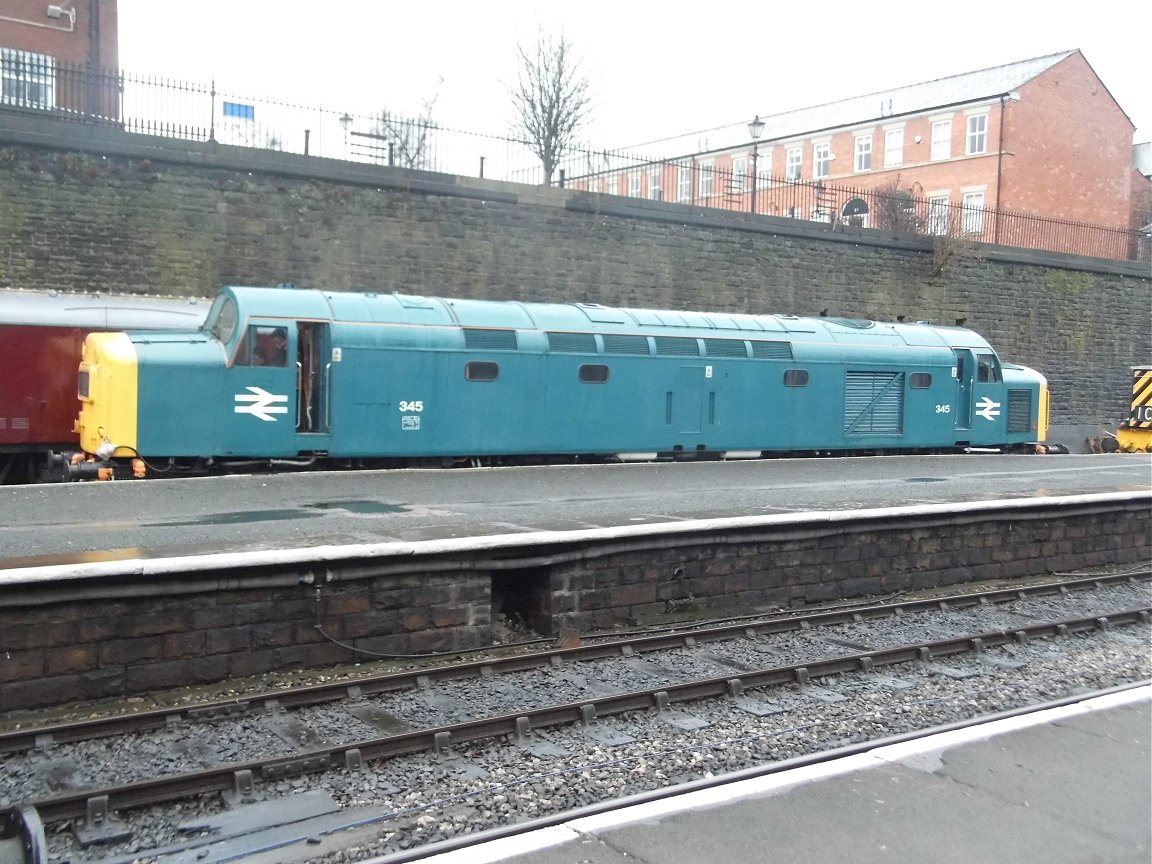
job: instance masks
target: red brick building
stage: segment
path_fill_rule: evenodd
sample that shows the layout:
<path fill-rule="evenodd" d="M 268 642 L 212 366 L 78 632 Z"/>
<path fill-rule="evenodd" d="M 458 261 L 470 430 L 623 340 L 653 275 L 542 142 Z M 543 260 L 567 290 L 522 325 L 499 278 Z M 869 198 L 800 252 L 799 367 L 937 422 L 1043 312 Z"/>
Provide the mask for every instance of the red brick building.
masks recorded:
<path fill-rule="evenodd" d="M 1124 230 L 1140 227 L 1134 209 L 1138 196 L 1133 169 L 1133 125 L 1079 50 L 1069 51 L 757 119 L 757 125 L 726 131 L 741 143 L 659 161 L 616 162 L 607 170 L 575 177 L 573 185 L 593 191 L 871 227 L 901 228 L 901 218 L 918 219 L 921 232 L 937 234 L 955 232 L 976 240 L 1032 245 L 1002 235 L 997 210 Z"/>
<path fill-rule="evenodd" d="M 4 0 L 0 8 L 0 104 L 16 107 L 65 109 L 108 117 L 116 117 L 116 88 L 114 84 L 119 64 L 116 0 Z"/>

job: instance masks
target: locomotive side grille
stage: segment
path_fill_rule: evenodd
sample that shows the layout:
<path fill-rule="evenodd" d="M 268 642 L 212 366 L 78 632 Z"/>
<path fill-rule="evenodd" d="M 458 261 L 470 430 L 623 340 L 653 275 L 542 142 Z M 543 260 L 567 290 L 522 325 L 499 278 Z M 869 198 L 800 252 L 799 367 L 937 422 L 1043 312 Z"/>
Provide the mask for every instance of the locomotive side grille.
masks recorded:
<path fill-rule="evenodd" d="M 680 337 L 664 337 L 656 336 L 654 340 L 657 355 L 682 356 L 699 356 L 699 347 L 696 339 Z"/>
<path fill-rule="evenodd" d="M 1008 391 L 1007 418 L 1007 432 L 1012 433 L 1025 433 L 1031 431 L 1032 401 L 1032 392 L 1028 390 L 1013 389 Z"/>
<path fill-rule="evenodd" d="M 856 372 L 848 371 L 846 375 L 845 392 L 844 431 L 846 435 L 898 435 L 903 434 L 904 372 Z"/>
<path fill-rule="evenodd" d="M 550 351 L 558 353 L 598 353 L 594 335 L 590 333 L 549 332 L 547 334 Z"/>
<path fill-rule="evenodd" d="M 605 353 L 616 354 L 627 354 L 646 355 L 650 354 L 647 337 L 642 336 L 609 334 L 602 337 Z"/>
<path fill-rule="evenodd" d="M 516 350 L 518 346 L 516 332 L 512 330 L 503 330 L 476 328 L 464 328 L 465 348 L 476 350 Z"/>
<path fill-rule="evenodd" d="M 752 340 L 751 344 L 753 357 L 757 359 L 778 359 L 789 360 L 793 359 L 792 345 L 788 342 L 774 341 L 760 341 Z"/>
<path fill-rule="evenodd" d="M 708 356 L 715 357 L 732 357 L 747 358 L 747 348 L 744 341 L 732 339 L 704 339 L 705 351 Z"/>

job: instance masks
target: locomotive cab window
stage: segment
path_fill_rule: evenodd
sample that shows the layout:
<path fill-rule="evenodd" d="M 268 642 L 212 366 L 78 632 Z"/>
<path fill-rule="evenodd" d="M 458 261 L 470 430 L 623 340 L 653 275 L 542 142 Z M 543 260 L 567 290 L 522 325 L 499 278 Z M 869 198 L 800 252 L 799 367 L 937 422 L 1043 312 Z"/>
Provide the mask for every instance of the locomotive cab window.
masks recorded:
<path fill-rule="evenodd" d="M 909 384 L 912 389 L 929 389 L 932 384 L 932 375 L 929 373 L 911 373 L 909 380 Z"/>
<path fill-rule="evenodd" d="M 469 361 L 465 367 L 465 379 L 471 381 L 481 381 L 488 382 L 497 380 L 499 371 L 498 363 L 483 361 Z"/>
<path fill-rule="evenodd" d="M 242 366 L 265 366 L 282 368 L 288 364 L 288 339 L 286 327 L 263 325 L 255 325 L 248 328 L 242 339 L 237 351 L 235 365 Z"/>
<path fill-rule="evenodd" d="M 220 294 L 214 302 L 205 321 L 205 327 L 212 336 L 222 343 L 226 343 L 233 337 L 238 321 L 238 315 L 236 305 L 232 298 Z"/>
<path fill-rule="evenodd" d="M 579 381 L 583 383 L 606 383 L 609 379 L 609 370 L 608 366 L 600 364 L 584 364 L 579 367 Z"/>
<path fill-rule="evenodd" d="M 783 381 L 784 385 L 788 387 L 804 387 L 808 385 L 809 377 L 807 370 L 801 369 L 791 369 L 784 372 Z"/>
<path fill-rule="evenodd" d="M 977 376 L 980 383 L 999 383 L 1002 379 L 999 365 L 995 356 L 990 354 L 981 354 L 977 356 L 978 370 Z"/>

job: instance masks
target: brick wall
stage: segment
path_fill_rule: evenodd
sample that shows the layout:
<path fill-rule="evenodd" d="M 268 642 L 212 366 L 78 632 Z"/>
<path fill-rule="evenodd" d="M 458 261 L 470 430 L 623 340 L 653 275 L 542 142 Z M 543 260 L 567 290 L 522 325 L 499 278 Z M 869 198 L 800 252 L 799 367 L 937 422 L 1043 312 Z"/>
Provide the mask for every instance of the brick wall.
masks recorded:
<path fill-rule="evenodd" d="M 201 684 L 274 671 L 372 660 L 374 655 L 412 655 L 489 645 L 495 614 L 511 609 L 546 634 L 580 633 L 680 619 L 707 618 L 983 580 L 1006 580 L 1103 565 L 1115 566 L 1146 561 L 1152 556 L 1152 510 L 1144 498 L 1113 503 L 1035 503 L 942 508 L 923 514 L 772 517 L 738 525 L 684 526 L 615 539 L 549 537 L 546 551 L 532 535 L 512 538 L 496 551 L 444 552 L 412 550 L 351 562 L 325 561 L 325 573 L 340 580 L 313 585 L 307 569 L 228 570 L 222 578 L 134 578 L 131 588 L 117 576 L 6 587 L 0 599 L 0 712 Z M 523 561 L 523 570 L 510 579 L 516 560 Z M 494 610 L 499 594 L 514 595 Z"/>
<path fill-rule="evenodd" d="M 192 144 L 10 115 L 0 134 L 0 287 L 69 291 L 132 292 L 211 296 L 221 284 L 269 285 L 284 282 L 336 290 L 373 290 L 476 298 L 593 302 L 626 306 L 764 313 L 820 314 L 963 323 L 987 336 L 1005 360 L 1035 367 L 1047 375 L 1052 386 L 1054 423 L 1111 427 L 1127 414 L 1130 366 L 1150 362 L 1152 341 L 1147 322 L 1152 295 L 1146 266 L 993 247 L 962 249 L 937 276 L 930 242 L 865 229 L 831 232 L 817 223 L 369 166 L 215 145 Z"/>

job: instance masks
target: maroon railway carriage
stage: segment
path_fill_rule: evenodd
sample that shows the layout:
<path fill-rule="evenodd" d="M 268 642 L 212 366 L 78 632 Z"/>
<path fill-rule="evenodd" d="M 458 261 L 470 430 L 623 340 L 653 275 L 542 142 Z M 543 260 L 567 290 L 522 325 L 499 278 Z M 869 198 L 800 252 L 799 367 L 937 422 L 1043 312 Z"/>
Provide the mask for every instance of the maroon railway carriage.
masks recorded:
<path fill-rule="evenodd" d="M 78 411 L 77 372 L 85 335 L 97 331 L 195 329 L 202 323 L 210 304 L 198 299 L 0 290 L 0 484 L 39 482 L 60 479 L 60 461 L 80 448 L 74 426 Z"/>

